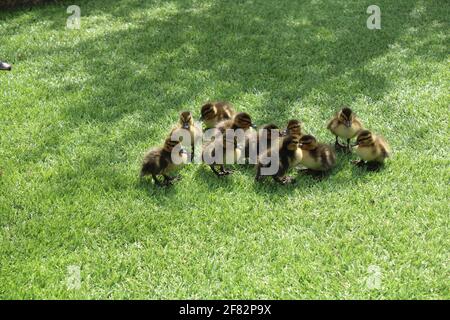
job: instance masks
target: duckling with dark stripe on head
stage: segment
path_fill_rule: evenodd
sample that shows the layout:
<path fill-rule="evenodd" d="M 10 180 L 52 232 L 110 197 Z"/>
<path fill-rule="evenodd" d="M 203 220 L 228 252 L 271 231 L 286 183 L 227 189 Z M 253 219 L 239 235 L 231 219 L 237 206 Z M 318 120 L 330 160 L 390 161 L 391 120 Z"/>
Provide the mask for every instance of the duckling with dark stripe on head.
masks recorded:
<path fill-rule="evenodd" d="M 244 112 L 241 112 L 236 114 L 230 119 L 222 121 L 215 126 L 219 131 L 223 133 L 228 129 L 232 129 L 234 130 L 241 129 L 245 131 L 255 127 L 249 114 Z"/>
<path fill-rule="evenodd" d="M 178 176 L 172 177 L 170 174 L 187 162 L 187 153 L 181 146 L 179 141 L 175 141 L 168 137 L 165 141 L 164 146 L 152 149 L 146 153 L 141 167 L 140 176 L 142 178 L 146 176 L 151 175 L 154 181 L 157 186 L 165 186 L 173 184 L 173 182 L 179 178 Z M 172 154 L 175 148 L 178 148 L 175 150 L 177 159 L 177 163 L 174 162 L 172 158 Z M 163 176 L 164 180 L 162 181 L 158 180 L 158 176 Z"/>
<path fill-rule="evenodd" d="M 264 154 L 267 150 L 271 148 L 271 145 L 274 139 L 280 139 L 281 135 L 281 132 L 277 125 L 273 124 L 268 124 L 261 127 L 257 132 L 255 131 L 247 134 L 246 138 L 247 138 L 245 146 L 245 156 L 251 164 L 257 164 L 257 156 Z"/>
<path fill-rule="evenodd" d="M 303 134 L 302 133 L 302 122 L 296 119 L 292 119 L 288 121 L 288 123 L 286 129 L 282 131 L 282 135 L 294 135 L 300 138 Z"/>
<path fill-rule="evenodd" d="M 328 145 L 319 143 L 314 136 L 310 135 L 305 135 L 300 138 L 299 146 L 302 151 L 303 156 L 300 164 L 307 168 L 309 170 L 313 172 L 325 172 L 331 170 L 335 166 L 336 162 L 336 156 L 334 150 Z"/>
<path fill-rule="evenodd" d="M 191 159 L 191 161 L 193 160 L 195 153 L 195 144 L 197 143 L 201 140 L 202 136 L 202 130 L 198 127 L 195 124 L 192 115 L 192 113 L 188 111 L 183 111 L 180 115 L 179 121 L 176 129 L 179 129 L 188 130 L 190 134 Z"/>
<path fill-rule="evenodd" d="M 348 151 L 352 151 L 351 150 L 350 140 L 356 136 L 359 131 L 363 128 L 362 124 L 353 111 L 349 107 L 345 107 L 337 113 L 329 122 L 327 128 L 334 134 L 336 138 L 335 143 L 335 148 L 344 148 Z M 339 143 L 339 138 L 346 139 L 347 145 L 345 146 Z"/>
<path fill-rule="evenodd" d="M 219 122 L 230 119 L 236 114 L 233 107 L 229 102 L 221 101 L 217 102 L 209 102 L 203 105 L 201 109 L 201 115 L 200 119 L 205 125 L 206 129 L 212 128 L 216 126 Z"/>
<path fill-rule="evenodd" d="M 356 144 L 354 145 L 356 154 L 362 159 L 351 162 L 358 165 L 368 164 L 370 167 L 375 168 L 383 164 L 386 159 L 390 156 L 391 152 L 390 148 L 388 144 L 383 137 L 376 135 L 372 133 L 368 130 L 363 130 L 358 133 Z"/>
<path fill-rule="evenodd" d="M 277 182 L 281 184 L 288 184 L 296 181 L 291 177 L 286 175 L 289 169 L 297 165 L 302 160 L 302 150 L 298 148 L 299 142 L 298 136 L 288 135 L 281 140 L 277 150 L 275 145 L 258 158 L 258 163 L 256 167 L 256 175 L 255 180 L 260 181 L 263 176 L 262 173 L 262 168 L 268 168 L 274 166 L 277 168 L 271 176 Z M 278 151 L 278 157 L 273 155 L 275 150 Z"/>

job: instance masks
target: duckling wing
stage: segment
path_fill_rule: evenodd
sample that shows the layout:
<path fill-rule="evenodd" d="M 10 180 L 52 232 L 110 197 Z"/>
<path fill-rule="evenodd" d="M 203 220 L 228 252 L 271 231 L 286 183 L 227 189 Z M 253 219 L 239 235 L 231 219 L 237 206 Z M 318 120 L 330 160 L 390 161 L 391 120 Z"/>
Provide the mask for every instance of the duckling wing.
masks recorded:
<path fill-rule="evenodd" d="M 385 139 L 382 136 L 378 136 L 377 139 L 377 141 L 379 145 L 381 154 L 385 158 L 389 157 L 391 155 L 391 151 L 389 146 Z"/>
<path fill-rule="evenodd" d="M 334 132 L 335 129 L 338 124 L 338 122 L 335 116 L 334 118 L 330 120 L 327 126 L 327 129 Z"/>
<path fill-rule="evenodd" d="M 352 127 L 356 130 L 356 134 L 357 133 L 364 128 L 363 127 L 363 126 L 361 122 L 358 118 L 354 118 L 352 123 Z"/>

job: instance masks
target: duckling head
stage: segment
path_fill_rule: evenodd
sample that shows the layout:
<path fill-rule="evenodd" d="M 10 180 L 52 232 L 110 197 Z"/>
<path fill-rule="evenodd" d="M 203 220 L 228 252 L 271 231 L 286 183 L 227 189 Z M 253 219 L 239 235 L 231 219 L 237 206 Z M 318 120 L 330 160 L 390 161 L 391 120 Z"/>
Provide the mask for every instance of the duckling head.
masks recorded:
<path fill-rule="evenodd" d="M 311 135 L 305 135 L 301 137 L 299 141 L 299 147 L 303 150 L 313 150 L 317 148 L 318 143 L 315 137 Z"/>
<path fill-rule="evenodd" d="M 187 111 L 183 111 L 180 115 L 179 123 L 180 123 L 181 128 L 186 129 L 190 129 L 190 128 L 194 123 L 193 121 L 191 112 Z"/>
<path fill-rule="evenodd" d="M 348 107 L 345 107 L 339 112 L 338 117 L 339 122 L 343 123 L 346 127 L 350 128 L 352 125 L 353 120 L 355 116 L 355 115 L 352 110 Z"/>
<path fill-rule="evenodd" d="M 208 121 L 214 119 L 217 113 L 217 110 L 216 105 L 215 107 L 213 103 L 207 103 L 201 107 L 201 114 L 200 121 Z"/>
<path fill-rule="evenodd" d="M 297 150 L 299 145 L 299 141 L 298 137 L 293 136 L 289 135 L 283 141 L 283 142 L 282 148 L 285 148 L 290 151 L 295 151 Z"/>
<path fill-rule="evenodd" d="M 266 125 L 261 128 L 265 133 L 268 140 L 272 139 L 272 130 L 276 130 L 277 136 L 273 138 L 277 138 L 281 136 L 281 131 L 280 133 L 279 127 L 274 124 L 269 124 L 267 125 Z"/>
<path fill-rule="evenodd" d="M 250 128 L 250 127 L 255 128 L 255 126 L 252 122 L 251 118 L 249 114 L 244 112 L 242 112 L 237 114 L 236 114 L 234 118 L 233 119 L 233 123 L 234 127 L 246 130 Z"/>
<path fill-rule="evenodd" d="M 356 142 L 354 146 L 369 146 L 373 144 L 374 142 L 374 138 L 372 133 L 368 130 L 361 130 L 358 134 Z"/>
<path fill-rule="evenodd" d="M 282 135 L 284 136 L 288 134 L 298 136 L 298 137 L 301 136 L 302 126 L 302 122 L 296 119 L 290 119 L 285 130 L 283 130 Z"/>
<path fill-rule="evenodd" d="M 170 138 L 172 137 L 169 137 L 165 140 L 163 150 L 168 153 L 171 153 L 174 148 L 179 144 L 180 144 L 180 141 L 177 141 Z M 180 150 L 180 153 L 184 153 L 185 151 L 182 147 Z"/>

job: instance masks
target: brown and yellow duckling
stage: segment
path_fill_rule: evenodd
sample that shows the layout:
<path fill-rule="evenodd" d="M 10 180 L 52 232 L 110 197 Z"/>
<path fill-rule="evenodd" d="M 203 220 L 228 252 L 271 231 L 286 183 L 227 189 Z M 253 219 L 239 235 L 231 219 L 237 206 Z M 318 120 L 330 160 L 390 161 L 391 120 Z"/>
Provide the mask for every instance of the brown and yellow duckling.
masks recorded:
<path fill-rule="evenodd" d="M 241 129 L 245 131 L 256 127 L 252 122 L 252 120 L 249 114 L 244 112 L 241 112 L 236 114 L 230 119 L 222 121 L 215 126 L 218 130 L 223 133 L 228 129 L 232 129 L 234 130 Z"/>
<path fill-rule="evenodd" d="M 249 159 L 249 163 L 256 164 L 258 155 L 264 154 L 267 150 L 271 149 L 272 143 L 275 139 L 279 139 L 281 136 L 281 132 L 278 126 L 274 124 L 265 125 L 258 130 L 258 132 L 254 131 L 246 135 L 245 152 L 245 158 Z"/>
<path fill-rule="evenodd" d="M 216 126 L 220 122 L 225 120 L 232 119 L 235 113 L 233 106 L 228 102 L 222 101 L 216 102 L 209 102 L 202 106 L 201 111 L 201 115 L 200 120 L 204 123 L 206 128 L 212 128 Z"/>
<path fill-rule="evenodd" d="M 380 136 L 376 135 L 372 133 L 368 130 L 363 130 L 358 133 L 356 144 L 354 145 L 356 154 L 362 159 L 353 161 L 354 164 L 360 165 L 367 164 L 371 167 L 377 167 L 383 164 L 385 160 L 389 157 L 391 153 L 390 148 L 387 142 Z"/>
<path fill-rule="evenodd" d="M 327 127 L 336 137 L 335 145 L 336 147 L 345 148 L 349 151 L 351 150 L 350 140 L 356 136 L 357 134 L 363 127 L 360 121 L 356 116 L 354 112 L 348 107 L 345 107 L 337 113 L 330 121 Z M 339 138 L 346 139 L 347 145 L 345 146 L 339 143 Z"/>
<path fill-rule="evenodd" d="M 169 175 L 188 161 L 187 153 L 181 146 L 180 141 L 173 141 L 170 137 L 166 139 L 163 147 L 152 149 L 145 154 L 140 173 L 141 178 L 145 176 L 151 175 L 154 181 L 157 186 L 165 186 L 173 184 L 173 182 L 179 178 L 178 176 L 173 177 Z M 163 181 L 158 180 L 158 176 L 163 176 Z M 172 153 L 174 153 L 173 158 Z"/>
<path fill-rule="evenodd" d="M 190 135 L 191 158 L 191 162 L 193 160 L 195 153 L 195 144 L 199 142 L 202 138 L 202 130 L 198 127 L 195 125 L 191 112 L 187 111 L 183 111 L 180 115 L 179 121 L 176 128 L 173 130 L 179 130 L 179 129 L 188 131 Z"/>
<path fill-rule="evenodd" d="M 264 153 L 272 147 L 272 143 L 275 139 L 279 139 L 282 135 L 282 133 L 277 125 L 273 124 L 269 124 L 264 126 L 263 126 L 259 132 L 258 133 L 257 139 L 258 151 L 258 155 L 260 155 Z M 261 142 L 265 139 L 266 143 Z"/>
<path fill-rule="evenodd" d="M 325 172 L 331 170 L 335 166 L 336 162 L 336 156 L 334 150 L 328 145 L 319 143 L 314 136 L 310 135 L 305 135 L 300 138 L 299 146 L 302 151 L 303 156 L 300 164 L 313 172 Z"/>
<path fill-rule="evenodd" d="M 268 150 L 258 158 L 258 163 L 256 167 L 256 175 L 255 180 L 260 181 L 263 176 L 271 176 L 277 182 L 283 184 L 287 184 L 294 181 L 293 177 L 286 176 L 289 169 L 295 167 L 302 159 L 302 150 L 298 147 L 299 143 L 299 139 L 297 136 L 287 135 L 282 141 L 277 150 L 275 150 L 275 146 Z M 270 170 L 273 174 L 263 174 L 262 170 L 263 168 Z M 278 156 L 274 155 L 274 151 L 278 152 Z"/>
<path fill-rule="evenodd" d="M 292 119 L 288 121 L 288 123 L 286 129 L 282 131 L 282 135 L 292 135 L 296 136 L 300 138 L 303 135 L 302 130 L 302 122 L 296 119 Z"/>
<path fill-rule="evenodd" d="M 202 158 L 205 163 L 209 165 L 213 172 L 219 177 L 231 174 L 234 171 L 225 169 L 225 164 L 232 164 L 237 163 L 241 156 L 242 152 L 242 146 L 238 144 L 238 140 L 237 137 L 229 137 L 225 134 L 221 135 L 219 134 L 213 140 L 209 142 L 204 145 L 202 154 Z M 217 154 L 216 152 L 220 152 L 222 154 Z M 227 160 L 230 159 L 230 162 Z"/>

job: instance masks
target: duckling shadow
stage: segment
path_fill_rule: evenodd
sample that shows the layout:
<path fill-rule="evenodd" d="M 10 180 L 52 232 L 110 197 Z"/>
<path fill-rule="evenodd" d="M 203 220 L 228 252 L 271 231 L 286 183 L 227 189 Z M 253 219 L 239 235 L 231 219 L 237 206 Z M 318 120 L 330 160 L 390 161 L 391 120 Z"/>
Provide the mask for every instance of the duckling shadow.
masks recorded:
<path fill-rule="evenodd" d="M 168 200 L 172 200 L 177 194 L 176 182 L 172 185 L 168 185 L 160 186 L 156 185 L 150 178 L 138 178 L 135 184 L 136 189 L 145 192 L 145 194 L 151 197 L 158 202 L 165 202 Z"/>
<path fill-rule="evenodd" d="M 202 182 L 206 185 L 209 190 L 212 190 L 220 188 L 227 188 L 232 189 L 233 187 L 232 178 L 232 174 L 219 177 L 215 175 L 213 171 L 206 165 L 201 164 L 195 171 L 194 176 L 194 180 L 197 181 Z M 235 172 L 237 170 L 234 168 L 231 169 Z"/>
<path fill-rule="evenodd" d="M 370 175 L 376 174 L 381 172 L 385 170 L 386 168 L 387 167 L 383 164 L 377 163 L 368 163 L 358 164 L 350 163 L 351 166 L 352 176 L 356 178 L 364 178 Z"/>

